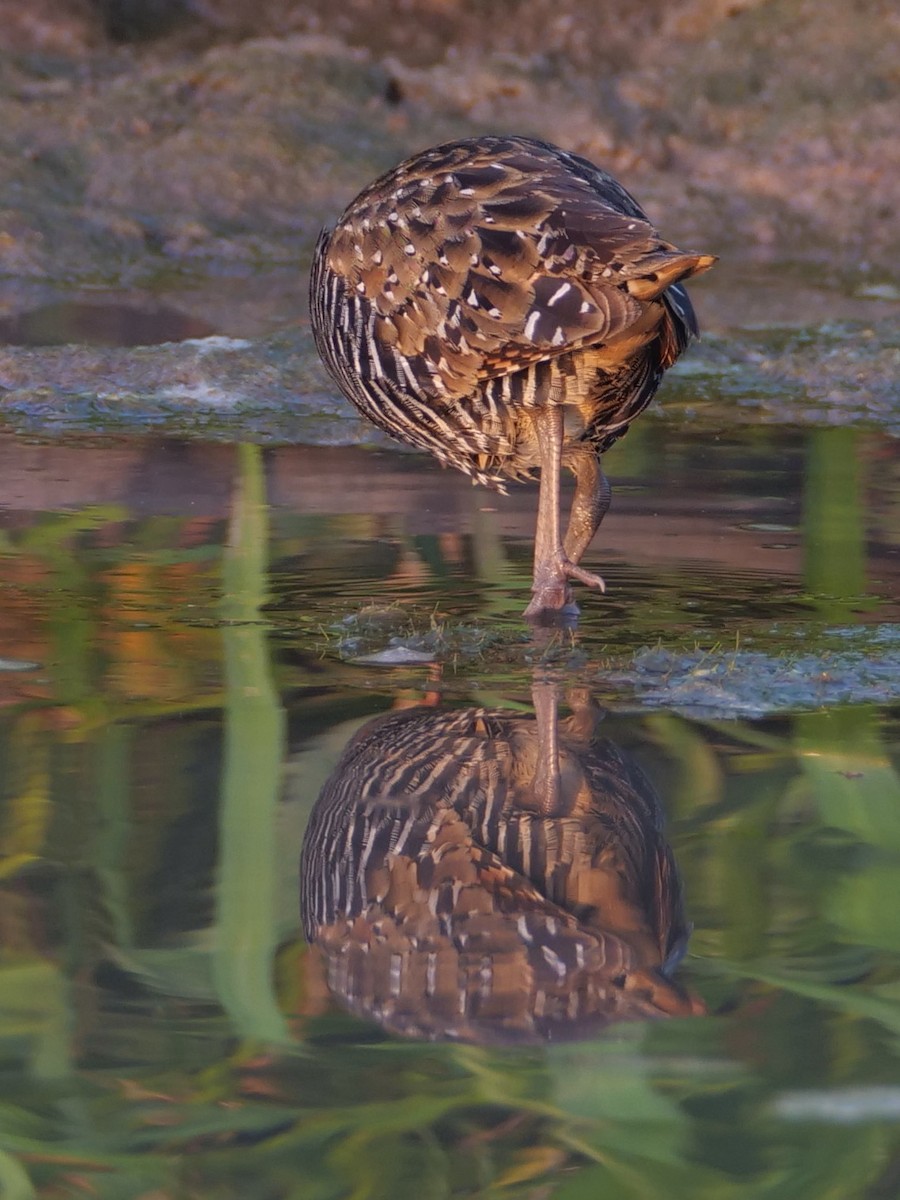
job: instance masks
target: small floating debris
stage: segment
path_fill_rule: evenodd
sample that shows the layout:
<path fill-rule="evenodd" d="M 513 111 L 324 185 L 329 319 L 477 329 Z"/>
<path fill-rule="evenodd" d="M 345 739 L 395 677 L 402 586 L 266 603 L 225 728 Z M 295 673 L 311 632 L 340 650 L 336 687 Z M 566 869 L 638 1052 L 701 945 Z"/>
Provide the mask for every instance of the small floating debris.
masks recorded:
<path fill-rule="evenodd" d="M 356 664 L 392 666 L 444 662 L 460 663 L 481 660 L 486 653 L 497 652 L 528 642 L 528 635 L 517 622 L 507 627 L 452 621 L 435 609 L 420 609 L 397 603 L 366 605 L 330 626 L 329 649 L 345 661 Z"/>
<path fill-rule="evenodd" d="M 11 672 L 26 672 L 36 670 L 40 668 L 41 664 L 37 662 L 25 660 L 18 660 L 6 658 L 0 658 L 0 671 Z"/>
<path fill-rule="evenodd" d="M 426 664 L 435 661 L 436 654 L 425 651 L 412 649 L 403 645 L 394 645 L 374 653 L 356 657 L 351 661 L 363 665 L 376 665 L 389 667 Z"/>

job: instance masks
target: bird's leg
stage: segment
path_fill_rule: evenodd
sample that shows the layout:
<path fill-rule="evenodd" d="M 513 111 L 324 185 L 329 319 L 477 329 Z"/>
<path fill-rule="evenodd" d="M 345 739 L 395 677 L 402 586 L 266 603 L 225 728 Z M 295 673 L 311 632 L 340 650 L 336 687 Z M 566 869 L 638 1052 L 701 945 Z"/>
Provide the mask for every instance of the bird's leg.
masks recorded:
<path fill-rule="evenodd" d="M 593 538 L 609 507 L 611 498 L 611 489 L 608 479 L 603 473 L 599 456 L 588 443 L 580 443 L 568 456 L 567 464 L 575 476 L 576 486 L 564 542 L 564 551 L 570 561 L 577 564 Z"/>
<path fill-rule="evenodd" d="M 535 546 L 532 599 L 525 611 L 526 618 L 539 619 L 544 613 L 562 610 L 570 599 L 566 580 L 570 578 L 579 580 L 588 586 L 605 590 L 601 577 L 584 570 L 566 556 L 561 542 L 559 511 L 560 502 L 559 489 L 564 427 L 563 406 L 557 403 L 548 402 L 531 413 L 539 448 L 541 467 Z"/>
<path fill-rule="evenodd" d="M 538 443 L 541 463 L 537 520 L 535 536 L 532 599 L 525 612 L 525 617 L 537 617 L 546 610 L 560 610 L 567 602 L 566 578 L 562 565 L 562 550 L 560 538 L 559 501 L 560 469 L 563 437 L 563 411 L 561 405 L 546 403 L 531 414 Z"/>
<path fill-rule="evenodd" d="M 558 816 L 560 807 L 561 785 L 558 731 L 558 687 L 555 682 L 547 680 L 539 682 L 535 680 L 532 685 L 532 699 L 535 711 L 537 730 L 537 740 L 535 772 L 532 783 L 532 790 L 540 814 L 545 817 Z"/>

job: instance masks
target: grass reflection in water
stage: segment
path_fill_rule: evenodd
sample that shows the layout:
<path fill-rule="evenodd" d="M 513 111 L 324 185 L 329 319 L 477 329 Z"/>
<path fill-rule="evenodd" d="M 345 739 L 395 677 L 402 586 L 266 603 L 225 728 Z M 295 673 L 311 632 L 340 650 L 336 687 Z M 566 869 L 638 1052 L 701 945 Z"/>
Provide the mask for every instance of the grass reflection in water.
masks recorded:
<path fill-rule="evenodd" d="M 693 551 L 662 563 L 654 581 L 640 563 L 614 565 L 607 617 L 589 620 L 553 667 L 570 686 L 600 687 L 613 706 L 592 734 L 641 767 L 661 801 L 694 932 L 678 978 L 710 1008 L 708 1017 L 611 1025 L 576 1043 L 497 1047 L 395 1040 L 326 1001 L 299 926 L 296 859 L 313 801 L 360 724 L 435 691 L 425 666 L 380 670 L 340 658 L 341 617 L 371 598 L 429 607 L 440 590 L 455 616 L 490 632 L 470 655 L 463 638 L 443 670 L 444 712 L 485 709 L 531 725 L 532 652 L 505 611 L 521 606 L 518 542 L 483 513 L 478 538 L 417 532 L 415 517 L 315 513 L 261 502 L 278 456 L 215 449 L 206 461 L 173 446 L 161 451 L 172 475 L 230 481 L 192 511 L 177 511 L 177 489 L 159 498 L 171 511 L 137 511 L 124 492 L 102 503 L 6 509 L 2 529 L 0 868 L 0 1177 L 5 1195 L 332 1197 L 449 1195 L 658 1196 L 890 1196 L 894 1188 L 900 942 L 894 897 L 900 854 L 897 710 L 869 705 L 773 713 L 752 722 L 646 708 L 602 686 L 609 655 L 652 646 L 672 615 L 733 645 L 735 630 L 772 650 L 817 627 L 893 621 L 884 588 L 898 536 L 896 495 L 883 475 L 845 472 L 855 491 L 839 557 L 854 577 L 822 583 L 794 550 L 764 550 L 790 534 L 755 533 L 769 581 L 733 564 L 701 570 Z M 801 445 L 777 519 L 746 483 L 741 524 L 798 524 Z M 858 433 L 828 460 L 831 489 L 839 451 L 866 467 L 881 451 Z M 659 475 L 661 492 L 674 493 L 649 438 L 635 480 Z M 834 559 L 827 530 L 805 517 L 805 544 Z M 375 538 L 365 571 L 351 572 L 358 537 Z M 680 536 L 706 527 L 701 504 Z M 639 519 L 623 494 L 622 521 Z"/>

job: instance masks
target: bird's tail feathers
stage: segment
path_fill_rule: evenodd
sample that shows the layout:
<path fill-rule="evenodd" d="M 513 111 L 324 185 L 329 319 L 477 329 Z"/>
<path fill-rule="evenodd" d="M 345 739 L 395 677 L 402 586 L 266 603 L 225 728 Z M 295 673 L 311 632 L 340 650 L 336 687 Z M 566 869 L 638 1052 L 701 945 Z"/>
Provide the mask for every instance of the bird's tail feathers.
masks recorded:
<path fill-rule="evenodd" d="M 627 283 L 628 292 L 638 300 L 647 301 L 656 298 L 672 285 L 708 270 L 718 260 L 716 255 L 681 252 L 667 248 L 645 256 L 636 265 L 639 271 Z"/>

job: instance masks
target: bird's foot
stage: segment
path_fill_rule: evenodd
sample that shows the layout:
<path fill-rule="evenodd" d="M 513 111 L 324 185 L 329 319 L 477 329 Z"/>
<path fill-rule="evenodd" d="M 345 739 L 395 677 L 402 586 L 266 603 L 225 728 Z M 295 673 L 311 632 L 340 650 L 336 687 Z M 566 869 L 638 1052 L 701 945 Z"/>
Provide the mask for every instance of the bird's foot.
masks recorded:
<path fill-rule="evenodd" d="M 561 551 L 552 562 L 536 569 L 532 591 L 532 598 L 524 613 L 526 620 L 545 621 L 557 616 L 568 617 L 578 613 L 568 579 L 576 580 L 595 590 L 605 593 L 605 582 L 600 576 L 572 563 Z"/>

